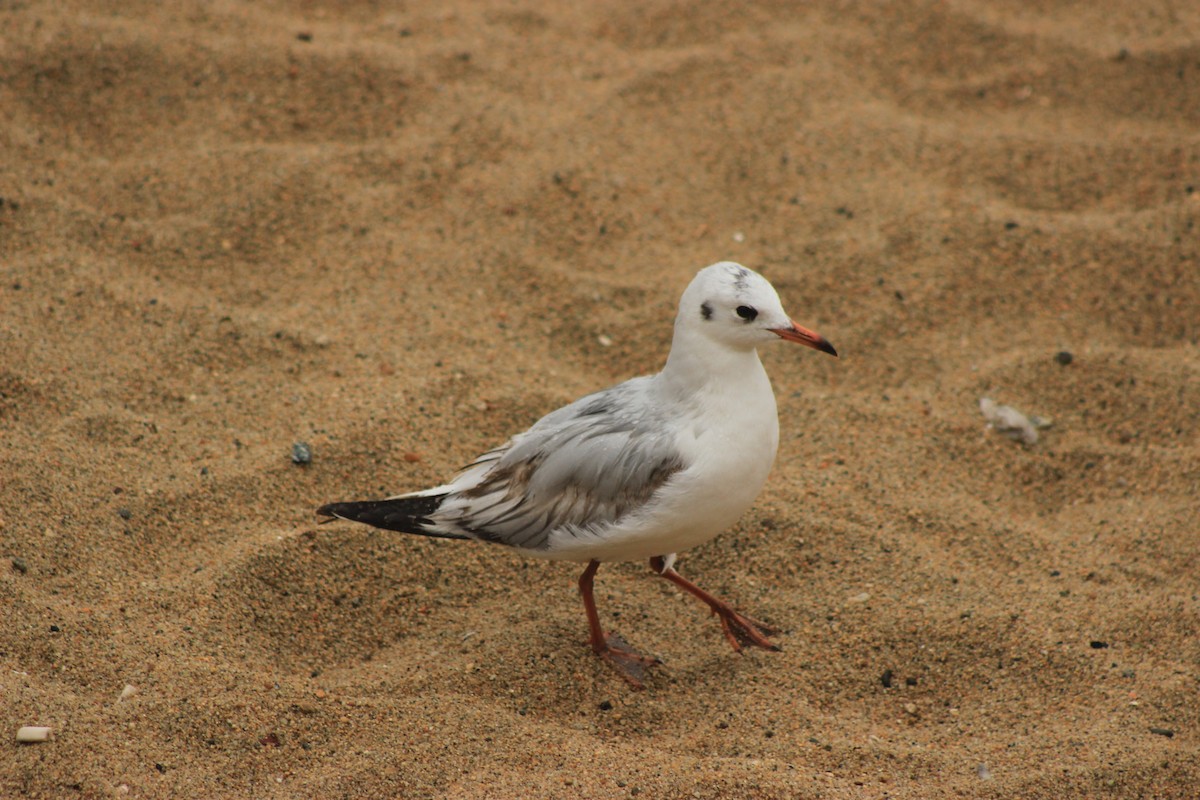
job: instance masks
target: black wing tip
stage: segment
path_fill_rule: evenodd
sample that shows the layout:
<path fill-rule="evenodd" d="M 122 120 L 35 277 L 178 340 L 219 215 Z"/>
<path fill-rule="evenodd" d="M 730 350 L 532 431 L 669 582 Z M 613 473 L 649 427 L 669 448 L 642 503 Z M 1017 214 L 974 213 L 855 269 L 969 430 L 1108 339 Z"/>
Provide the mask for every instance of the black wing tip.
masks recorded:
<path fill-rule="evenodd" d="M 390 502 L 386 500 L 370 500 L 366 501 L 344 501 L 324 504 L 316 510 L 316 516 L 324 518 L 321 522 L 329 522 L 337 520 L 356 522 L 364 521 L 363 516 L 375 516 L 378 511 Z"/>
<path fill-rule="evenodd" d="M 324 518 L 321 523 L 339 520 L 363 523 L 378 528 L 436 538 L 466 539 L 470 536 L 433 530 L 427 527 L 433 524 L 428 515 L 434 512 L 446 495 L 425 495 L 412 497 L 402 497 L 371 501 L 336 502 L 323 505 L 316 510 L 317 515 Z"/>
<path fill-rule="evenodd" d="M 315 512 L 316 516 L 320 517 L 319 524 L 325 524 L 334 521 L 340 517 L 336 510 L 341 506 L 346 505 L 343 503 L 328 503 L 318 508 Z"/>

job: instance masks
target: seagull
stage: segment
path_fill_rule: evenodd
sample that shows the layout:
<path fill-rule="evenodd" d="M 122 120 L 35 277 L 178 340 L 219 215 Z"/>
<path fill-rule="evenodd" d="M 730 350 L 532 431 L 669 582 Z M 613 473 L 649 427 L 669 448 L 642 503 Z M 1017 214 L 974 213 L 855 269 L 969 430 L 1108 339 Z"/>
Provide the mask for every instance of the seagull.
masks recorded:
<path fill-rule="evenodd" d="M 593 594 L 593 579 L 601 563 L 647 559 L 653 572 L 703 601 L 720 620 L 725 637 L 736 652 L 746 646 L 779 650 L 768 637 L 779 631 L 745 615 L 680 575 L 674 568 L 676 553 L 705 543 L 733 524 L 751 505 L 765 483 L 778 449 L 779 429 L 775 396 L 755 348 L 778 340 L 794 342 L 837 357 L 836 349 L 822 336 L 795 323 L 784 310 L 776 290 L 762 275 L 728 260 L 701 269 L 683 293 L 676 316 L 671 349 L 662 370 L 586 396 L 541 418 L 528 430 L 478 457 L 447 484 L 382 500 L 328 503 L 317 510 L 324 522 L 340 519 L 427 537 L 476 540 L 504 546 L 526 556 L 587 564 L 577 581 L 588 620 L 590 649 L 609 663 L 635 688 L 642 688 L 648 667 L 661 662 L 638 653 L 619 634 L 603 632 Z"/>

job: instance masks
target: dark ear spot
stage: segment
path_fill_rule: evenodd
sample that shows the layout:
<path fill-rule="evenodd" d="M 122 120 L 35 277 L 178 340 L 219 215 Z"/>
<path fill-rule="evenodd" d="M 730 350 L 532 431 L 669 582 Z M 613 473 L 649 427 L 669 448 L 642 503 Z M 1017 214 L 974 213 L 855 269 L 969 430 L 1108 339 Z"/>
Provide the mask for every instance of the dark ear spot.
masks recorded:
<path fill-rule="evenodd" d="M 705 321 L 711 320 L 713 312 L 712 306 L 706 301 L 701 303 L 700 311 L 703 318 Z"/>

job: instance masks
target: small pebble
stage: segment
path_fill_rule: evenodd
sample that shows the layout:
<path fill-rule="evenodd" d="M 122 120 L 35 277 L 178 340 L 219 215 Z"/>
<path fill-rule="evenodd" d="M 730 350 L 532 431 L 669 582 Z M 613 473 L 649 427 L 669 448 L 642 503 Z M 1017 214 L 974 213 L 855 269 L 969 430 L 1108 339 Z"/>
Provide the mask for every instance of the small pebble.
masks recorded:
<path fill-rule="evenodd" d="M 1163 736 L 1172 739 L 1175 733 L 1173 729 L 1170 729 L 1158 727 L 1152 727 L 1149 729 L 1152 734 Z"/>
<path fill-rule="evenodd" d="M 609 347 L 613 344 L 613 340 L 607 335 L 602 334 L 598 336 L 598 341 L 600 345 L 605 347 Z"/>
<path fill-rule="evenodd" d="M 119 700 L 123 701 L 137 693 L 137 688 L 130 684 L 126 684 L 119 696 Z"/>
<path fill-rule="evenodd" d="M 23 726 L 18 729 L 16 736 L 17 743 L 30 743 L 43 742 L 48 740 L 51 731 L 51 727 L 39 726 Z"/>
<path fill-rule="evenodd" d="M 132 513 L 130 509 L 126 508 L 120 508 L 117 512 L 120 517 L 125 520 L 131 519 Z"/>
<path fill-rule="evenodd" d="M 292 462 L 298 465 L 304 466 L 310 464 L 312 460 L 312 454 L 310 446 L 304 442 L 297 442 L 292 445 L 291 456 Z"/>
<path fill-rule="evenodd" d="M 11 562 L 13 569 L 22 574 L 26 574 L 28 570 L 27 562 L 22 557 L 12 557 Z"/>
<path fill-rule="evenodd" d="M 1073 360 L 1073 355 L 1071 352 L 1063 350 L 1058 352 L 1055 357 L 1056 362 L 1061 365 L 1064 366 L 1071 364 Z"/>
<path fill-rule="evenodd" d="M 978 776 L 981 780 L 988 780 L 992 778 L 992 774 L 986 764 L 979 764 L 976 771 Z"/>
<path fill-rule="evenodd" d="M 890 669 L 886 669 L 882 674 L 880 678 L 881 684 L 886 688 L 891 688 L 893 685 L 894 672 Z"/>
<path fill-rule="evenodd" d="M 1008 437 L 1028 445 L 1036 444 L 1038 438 L 1038 429 L 1049 427 L 1051 423 L 1038 417 L 1029 417 L 1012 407 L 998 404 L 989 398 L 984 397 L 979 400 L 980 411 L 987 421 L 989 427 Z"/>
<path fill-rule="evenodd" d="M 1104 641 L 1098 640 L 1092 640 L 1090 643 L 1090 647 L 1093 649 L 1104 649 L 1110 647 L 1109 643 Z"/>

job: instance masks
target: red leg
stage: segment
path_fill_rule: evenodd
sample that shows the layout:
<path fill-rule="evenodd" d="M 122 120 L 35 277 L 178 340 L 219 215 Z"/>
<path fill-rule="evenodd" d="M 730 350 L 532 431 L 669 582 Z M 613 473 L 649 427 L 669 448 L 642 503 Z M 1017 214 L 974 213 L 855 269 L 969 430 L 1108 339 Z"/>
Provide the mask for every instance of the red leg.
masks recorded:
<path fill-rule="evenodd" d="M 655 572 L 698 598 L 708 605 L 713 612 L 719 616 L 725 635 L 734 650 L 740 652 L 743 646 L 750 645 L 773 651 L 780 650 L 779 646 L 770 641 L 766 636 L 778 633 L 778 630 L 739 613 L 733 607 L 684 578 L 672 568 L 667 567 L 663 557 L 650 558 L 650 566 Z"/>
<path fill-rule="evenodd" d="M 584 603 L 590 631 L 589 642 L 595 654 L 609 662 L 634 688 L 641 689 L 646 675 L 646 668 L 655 664 L 660 663 L 658 659 L 645 657 L 636 652 L 616 633 L 603 634 L 593 595 L 593 579 L 600 565 L 599 561 L 591 560 L 579 579 L 579 589 Z"/>

